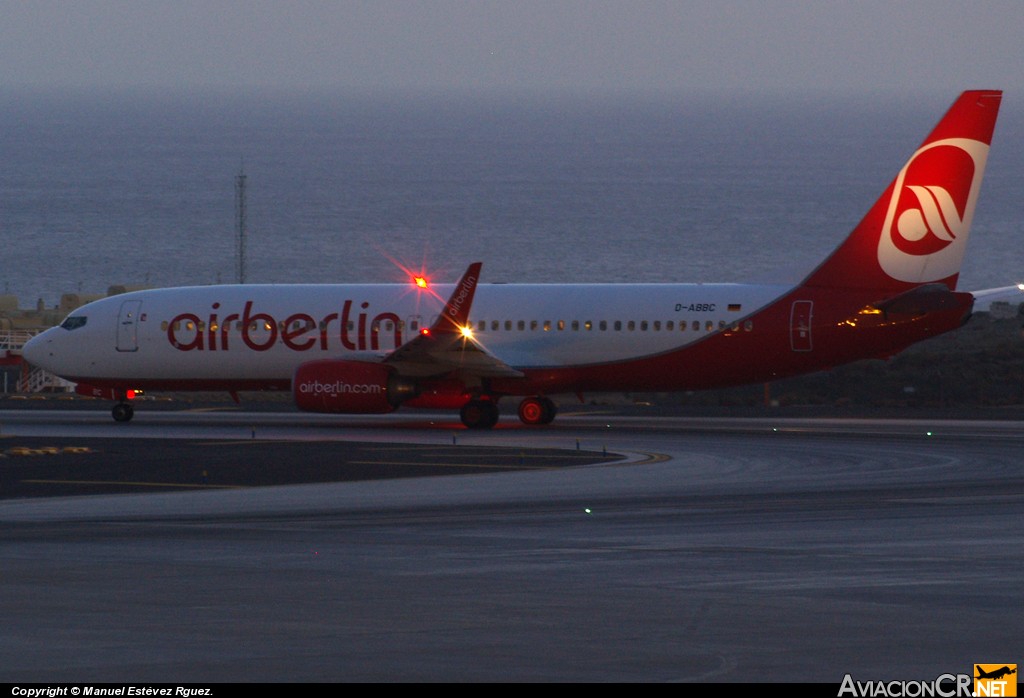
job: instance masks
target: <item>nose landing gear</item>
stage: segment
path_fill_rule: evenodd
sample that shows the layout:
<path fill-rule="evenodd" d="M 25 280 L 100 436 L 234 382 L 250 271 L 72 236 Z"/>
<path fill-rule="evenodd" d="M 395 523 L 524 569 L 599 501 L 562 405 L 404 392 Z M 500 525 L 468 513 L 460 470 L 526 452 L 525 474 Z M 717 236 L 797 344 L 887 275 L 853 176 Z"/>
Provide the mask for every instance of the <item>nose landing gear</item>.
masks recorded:
<path fill-rule="evenodd" d="M 112 416 L 115 421 L 125 423 L 130 421 L 134 415 L 134 410 L 133 406 L 124 402 L 120 402 L 112 408 Z"/>

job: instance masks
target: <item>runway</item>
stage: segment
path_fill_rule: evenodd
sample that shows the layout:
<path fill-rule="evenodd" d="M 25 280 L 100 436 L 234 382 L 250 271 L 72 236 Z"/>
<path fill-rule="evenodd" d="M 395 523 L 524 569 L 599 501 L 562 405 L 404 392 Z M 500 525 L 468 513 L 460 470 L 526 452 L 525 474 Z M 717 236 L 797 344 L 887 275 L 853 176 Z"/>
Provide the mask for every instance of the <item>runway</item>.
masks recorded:
<path fill-rule="evenodd" d="M 16 439 L 217 439 L 294 444 L 298 456 L 307 444 L 398 444 L 404 448 L 559 449 L 626 456 L 610 463 L 489 473 L 162 493 L 0 500 L 3 637 L 0 647 L 0 681 L 208 682 L 213 681 L 801 681 L 931 680 L 943 673 L 970 673 L 974 662 L 1019 662 L 1024 530 L 1024 424 L 998 421 L 636 419 L 613 415 L 563 415 L 548 429 L 525 429 L 506 419 L 491 433 L 462 431 L 449 416 L 410 412 L 381 418 L 314 418 L 293 414 L 213 413 L 140 413 L 131 425 L 112 424 L 105 412 L 2 411 L 0 445 Z"/>

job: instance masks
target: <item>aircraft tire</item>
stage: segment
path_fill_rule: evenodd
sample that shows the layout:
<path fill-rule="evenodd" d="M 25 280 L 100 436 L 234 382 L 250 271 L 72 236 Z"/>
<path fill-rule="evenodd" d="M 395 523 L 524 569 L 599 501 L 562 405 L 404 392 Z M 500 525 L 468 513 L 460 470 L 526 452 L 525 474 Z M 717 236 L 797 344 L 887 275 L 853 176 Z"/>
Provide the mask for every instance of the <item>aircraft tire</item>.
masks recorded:
<path fill-rule="evenodd" d="M 519 418 L 524 424 L 531 425 L 543 425 L 550 424 L 553 420 L 557 412 L 557 408 L 549 398 L 536 396 L 524 398 L 520 403 L 518 409 L 518 414 Z"/>
<path fill-rule="evenodd" d="M 112 416 L 115 421 L 125 423 L 131 421 L 134 415 L 134 409 L 131 405 L 124 403 L 119 403 L 112 408 Z"/>
<path fill-rule="evenodd" d="M 493 401 L 487 400 L 470 400 L 461 408 L 460 415 L 461 420 L 466 427 L 470 429 L 489 429 L 494 427 L 498 420 L 499 416 L 499 412 L 497 406 Z"/>

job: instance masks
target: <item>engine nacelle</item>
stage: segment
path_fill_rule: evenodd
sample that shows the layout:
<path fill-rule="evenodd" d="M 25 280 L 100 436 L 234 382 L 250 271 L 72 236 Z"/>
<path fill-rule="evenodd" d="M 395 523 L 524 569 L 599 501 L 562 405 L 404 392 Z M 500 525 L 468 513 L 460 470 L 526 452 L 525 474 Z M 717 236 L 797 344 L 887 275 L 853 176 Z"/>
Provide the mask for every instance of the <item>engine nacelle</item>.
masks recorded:
<path fill-rule="evenodd" d="M 383 364 L 340 360 L 319 360 L 303 364 L 296 370 L 292 383 L 294 400 L 299 409 L 312 412 L 365 414 L 392 412 L 403 401 L 415 396 L 417 392 L 416 384 L 395 374 L 392 369 Z"/>

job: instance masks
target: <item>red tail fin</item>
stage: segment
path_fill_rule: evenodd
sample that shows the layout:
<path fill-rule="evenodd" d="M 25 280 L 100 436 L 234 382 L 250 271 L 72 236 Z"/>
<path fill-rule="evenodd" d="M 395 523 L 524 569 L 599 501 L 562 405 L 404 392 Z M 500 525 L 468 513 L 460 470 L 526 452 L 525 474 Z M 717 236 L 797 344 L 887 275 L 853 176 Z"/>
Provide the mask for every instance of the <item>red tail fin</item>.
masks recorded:
<path fill-rule="evenodd" d="M 804 281 L 803 286 L 866 289 L 900 292 L 924 283 L 939 282 L 954 290 L 964 253 L 1002 94 L 999 90 L 964 92 L 908 161 L 894 180 L 842 245 Z"/>

